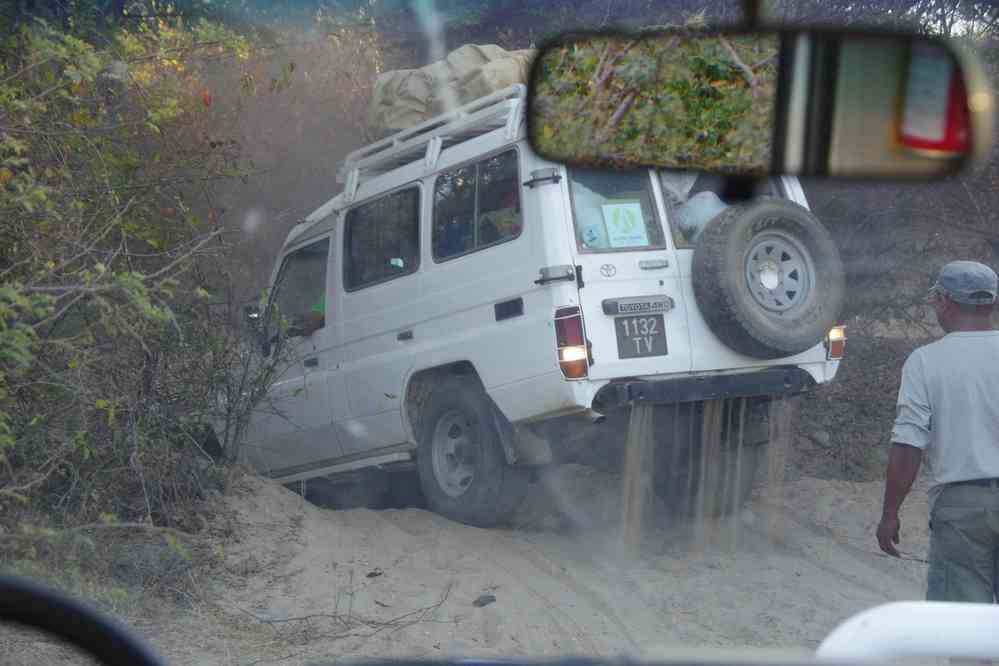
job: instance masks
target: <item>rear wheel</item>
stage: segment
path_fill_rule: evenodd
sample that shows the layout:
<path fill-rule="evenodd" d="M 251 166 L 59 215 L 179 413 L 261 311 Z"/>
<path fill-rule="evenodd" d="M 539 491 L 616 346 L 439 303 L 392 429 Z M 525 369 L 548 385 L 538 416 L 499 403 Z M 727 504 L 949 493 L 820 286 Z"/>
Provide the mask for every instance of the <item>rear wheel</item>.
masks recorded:
<path fill-rule="evenodd" d="M 526 469 L 513 467 L 507 463 L 494 419 L 493 406 L 479 384 L 473 380 L 461 377 L 451 377 L 436 385 L 424 406 L 419 422 L 417 467 L 423 492 L 432 510 L 456 521 L 484 527 L 497 525 L 509 519 L 526 494 L 529 474 Z"/>

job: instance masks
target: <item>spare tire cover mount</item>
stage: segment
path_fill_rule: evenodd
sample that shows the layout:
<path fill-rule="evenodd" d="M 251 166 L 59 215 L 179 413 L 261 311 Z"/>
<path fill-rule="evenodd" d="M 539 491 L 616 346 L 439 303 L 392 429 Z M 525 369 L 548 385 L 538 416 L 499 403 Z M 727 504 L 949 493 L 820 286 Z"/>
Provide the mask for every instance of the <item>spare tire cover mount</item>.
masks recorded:
<path fill-rule="evenodd" d="M 810 295 L 815 267 L 810 253 L 807 248 L 788 234 L 772 231 L 756 237 L 746 257 L 745 266 L 746 281 L 751 293 L 758 304 L 768 310 L 775 312 L 784 312 L 804 304 Z"/>

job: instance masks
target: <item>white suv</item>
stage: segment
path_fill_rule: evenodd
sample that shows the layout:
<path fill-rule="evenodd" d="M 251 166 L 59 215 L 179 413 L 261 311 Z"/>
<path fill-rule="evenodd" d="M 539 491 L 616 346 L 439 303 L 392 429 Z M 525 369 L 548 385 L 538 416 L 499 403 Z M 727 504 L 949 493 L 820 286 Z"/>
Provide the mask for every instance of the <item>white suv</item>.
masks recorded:
<path fill-rule="evenodd" d="M 568 441 L 609 446 L 622 432 L 610 417 L 635 400 L 676 405 L 663 413 L 696 415 L 705 399 L 743 400 L 758 427 L 768 396 L 800 392 L 834 378 L 842 352 L 841 329 L 833 330 L 843 297 L 842 267 L 829 234 L 808 211 L 803 191 L 793 177 L 771 181 L 762 199 L 727 206 L 709 177 L 674 172 L 577 170 L 540 159 L 529 147 L 524 117 L 524 87 L 518 85 L 349 154 L 338 176 L 346 188 L 290 231 L 272 277 L 271 302 L 287 318 L 315 323 L 291 328 L 296 364 L 271 388 L 271 405 L 254 416 L 242 450 L 252 466 L 283 484 L 375 466 L 416 467 L 430 508 L 458 521 L 490 526 L 508 517 L 524 496 L 530 467 L 565 459 Z M 660 456 L 664 490 L 681 488 L 669 479 L 692 474 L 700 455 L 692 449 Z M 664 453 L 680 425 L 674 421 L 659 444 Z M 698 491 L 689 481 L 676 497 Z M 744 437 L 759 445 L 767 436 L 762 433 Z"/>

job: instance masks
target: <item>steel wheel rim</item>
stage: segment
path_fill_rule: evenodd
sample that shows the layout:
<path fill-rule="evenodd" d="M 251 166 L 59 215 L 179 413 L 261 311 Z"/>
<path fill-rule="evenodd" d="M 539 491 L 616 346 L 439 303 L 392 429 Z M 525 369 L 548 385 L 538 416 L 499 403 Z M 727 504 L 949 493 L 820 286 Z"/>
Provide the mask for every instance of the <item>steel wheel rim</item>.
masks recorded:
<path fill-rule="evenodd" d="M 450 497 L 459 497 L 465 493 L 475 480 L 480 451 L 480 446 L 470 421 L 464 414 L 455 409 L 444 414 L 439 418 L 434 430 L 431 455 L 433 471 L 439 487 Z"/>
<path fill-rule="evenodd" d="M 769 232 L 756 238 L 745 258 L 745 277 L 747 286 L 755 302 L 767 311 L 782 314 L 800 307 L 807 301 L 814 286 L 814 262 L 810 253 L 800 242 L 788 235 L 777 232 Z"/>

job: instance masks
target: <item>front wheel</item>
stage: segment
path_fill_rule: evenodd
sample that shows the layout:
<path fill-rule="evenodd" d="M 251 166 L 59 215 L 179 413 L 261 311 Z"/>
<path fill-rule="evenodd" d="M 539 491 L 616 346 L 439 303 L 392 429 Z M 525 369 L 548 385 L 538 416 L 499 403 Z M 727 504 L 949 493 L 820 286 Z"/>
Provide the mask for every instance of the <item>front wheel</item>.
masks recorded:
<path fill-rule="evenodd" d="M 476 381 L 460 377 L 452 377 L 435 386 L 419 419 L 417 464 L 421 485 L 428 504 L 432 510 L 453 520 L 482 527 L 489 527 L 508 521 L 526 494 L 528 483 L 528 470 L 508 465 L 495 424 L 492 404 Z"/>

